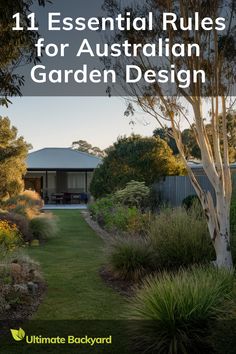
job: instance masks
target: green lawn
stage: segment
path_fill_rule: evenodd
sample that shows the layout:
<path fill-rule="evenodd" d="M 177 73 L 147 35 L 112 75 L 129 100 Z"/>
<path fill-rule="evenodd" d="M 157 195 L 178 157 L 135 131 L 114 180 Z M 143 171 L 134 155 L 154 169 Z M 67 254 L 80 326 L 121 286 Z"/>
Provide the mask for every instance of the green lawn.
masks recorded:
<path fill-rule="evenodd" d="M 58 217 L 60 230 L 57 237 L 49 241 L 42 246 L 29 249 L 29 255 L 36 260 L 40 262 L 42 270 L 48 285 L 48 291 L 34 318 L 42 320 L 81 319 L 119 319 L 125 307 L 125 299 L 110 288 L 105 285 L 99 275 L 99 269 L 105 262 L 105 256 L 103 250 L 104 243 L 87 224 L 82 217 L 79 211 L 73 210 L 66 211 L 55 211 L 55 215 Z"/>

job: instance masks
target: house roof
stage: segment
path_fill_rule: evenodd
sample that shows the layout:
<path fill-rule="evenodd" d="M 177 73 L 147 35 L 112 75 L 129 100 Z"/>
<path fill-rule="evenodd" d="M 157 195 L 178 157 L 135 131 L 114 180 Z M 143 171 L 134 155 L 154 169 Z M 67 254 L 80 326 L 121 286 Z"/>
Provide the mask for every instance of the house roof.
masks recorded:
<path fill-rule="evenodd" d="M 87 153 L 74 150 L 70 148 L 43 148 L 43 149 L 30 153 L 29 153 L 26 161 L 28 170 L 37 170 L 68 169 L 94 169 L 102 162 L 100 158 L 94 156 Z"/>
<path fill-rule="evenodd" d="M 193 169 L 203 169 L 203 165 L 201 163 L 197 163 L 192 161 L 187 164 Z M 235 170 L 236 168 L 236 163 L 234 163 L 230 164 L 230 166 L 231 170 Z"/>

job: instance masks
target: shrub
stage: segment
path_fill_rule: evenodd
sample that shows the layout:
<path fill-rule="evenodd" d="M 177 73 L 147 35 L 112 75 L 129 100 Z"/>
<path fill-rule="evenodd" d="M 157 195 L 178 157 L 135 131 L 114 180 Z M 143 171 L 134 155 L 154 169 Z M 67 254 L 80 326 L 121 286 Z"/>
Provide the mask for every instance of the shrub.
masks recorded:
<path fill-rule="evenodd" d="M 145 184 L 145 182 L 141 182 L 135 181 L 131 180 L 133 181 L 128 182 L 125 188 L 117 191 L 114 195 L 115 200 L 119 203 L 130 207 L 135 207 L 140 208 L 146 206 L 148 201 L 148 198 L 150 194 L 150 190 Z"/>
<path fill-rule="evenodd" d="M 22 249 L 20 249 L 6 256 L 5 263 L 8 265 L 13 263 L 18 264 L 22 267 L 22 277 L 27 280 L 31 280 L 27 278 L 30 277 L 31 277 L 32 270 L 34 271 L 38 271 L 40 270 L 40 266 L 38 262 L 33 259 L 26 254 L 25 253 Z"/>
<path fill-rule="evenodd" d="M 146 223 L 149 219 L 148 220 L 148 215 L 144 214 L 143 214 L 135 207 L 129 207 L 121 206 L 122 205 L 115 207 L 110 215 L 110 216 L 109 220 L 105 226 L 108 231 L 124 232 L 129 234 L 131 235 L 142 234 L 146 232 Z"/>
<path fill-rule="evenodd" d="M 235 196 L 232 200 L 231 207 L 231 213 L 230 217 L 231 223 L 231 233 L 236 236 L 236 198 Z"/>
<path fill-rule="evenodd" d="M 232 253 L 234 264 L 236 264 L 236 199 L 235 195 L 232 199 L 231 208 L 230 218 L 231 236 L 231 241 Z"/>
<path fill-rule="evenodd" d="M 146 232 L 146 227 L 149 220 L 149 214 L 142 214 L 140 210 L 135 207 L 131 207 L 125 206 L 116 202 L 114 197 L 110 196 L 111 197 L 102 198 L 89 206 L 90 213 L 92 217 L 100 226 L 104 228 L 108 231 L 119 232 L 126 232 L 130 234 L 142 234 Z"/>
<path fill-rule="evenodd" d="M 17 247 L 21 245 L 23 241 L 20 233 L 16 226 L 17 225 L 11 224 L 9 222 L 1 220 L 0 223 L 0 243 L 1 247 L 7 251 L 12 251 Z"/>
<path fill-rule="evenodd" d="M 170 208 L 163 209 L 153 220 L 150 225 L 150 230 L 149 235 L 152 245 L 156 252 L 158 265 L 160 269 L 175 269 L 181 267 L 186 267 L 195 264 L 207 263 L 214 258 L 214 249 L 209 236 L 207 226 L 205 219 L 198 214 L 199 210 L 195 207 L 187 211 L 183 208 L 170 209 Z"/>
<path fill-rule="evenodd" d="M 109 224 L 111 217 L 111 213 L 113 209 L 115 204 L 113 199 L 110 195 L 110 197 L 101 198 L 92 204 L 89 205 L 89 210 L 91 215 L 93 219 L 99 223 L 99 225 L 103 227 L 104 226 L 108 224 Z"/>
<path fill-rule="evenodd" d="M 158 186 L 155 184 L 151 186 L 150 191 L 149 197 L 148 204 L 149 209 L 153 212 L 157 212 L 157 211 L 163 203 L 162 196 L 161 198 L 161 193 L 158 189 Z"/>
<path fill-rule="evenodd" d="M 195 205 L 199 204 L 201 207 L 199 198 L 195 195 L 191 195 L 187 196 L 184 200 L 183 198 L 182 205 L 182 206 L 188 210 Z"/>
<path fill-rule="evenodd" d="M 0 315 L 1 319 L 5 318 L 9 318 L 9 310 L 10 312 L 10 316 L 14 315 L 14 310 L 18 310 L 18 305 L 24 305 L 24 315 L 30 311 L 32 315 L 32 303 L 35 302 L 35 291 L 41 290 L 44 285 L 43 278 L 40 271 L 39 264 L 23 253 L 18 251 L 16 252 L 12 252 L 5 257 L 4 257 L 0 250 L 1 255 L 0 272 Z M 28 286 L 30 284 L 34 284 L 34 290 Z M 26 307 L 30 306 L 26 311 Z"/>
<path fill-rule="evenodd" d="M 51 238 L 55 236 L 57 231 L 57 224 L 55 218 L 50 214 L 45 214 L 33 218 L 30 220 L 29 227 L 34 239 L 36 239 L 40 241 L 44 241 Z"/>
<path fill-rule="evenodd" d="M 21 215 L 15 213 L 1 212 L 0 213 L 0 221 L 6 221 L 10 224 L 12 225 L 16 225 L 21 234 L 21 235 L 25 242 L 27 242 L 31 240 L 32 239 L 32 235 L 29 229 L 29 222 L 27 218 Z"/>
<path fill-rule="evenodd" d="M 165 273 L 158 277 L 150 278 L 144 281 L 143 286 L 137 293 L 130 306 L 128 315 L 131 319 L 138 320 L 135 324 L 134 332 L 136 344 L 149 348 L 149 353 L 171 354 L 184 353 L 200 353 L 211 352 L 209 339 L 210 331 L 214 326 L 217 318 L 223 310 L 225 313 L 230 310 L 226 302 L 233 296 L 232 293 L 234 278 L 233 274 L 227 271 L 201 267 L 190 269 L 186 271 L 181 270 L 178 274 L 173 275 Z"/>
<path fill-rule="evenodd" d="M 150 245 L 145 239 L 136 238 L 132 238 L 117 238 L 109 245 L 108 252 L 108 262 L 109 269 L 114 275 L 114 276 L 124 280 L 132 280 L 136 281 L 142 277 L 146 274 L 149 273 L 155 269 L 154 258 Z"/>
<path fill-rule="evenodd" d="M 173 154 L 166 142 L 158 137 L 143 137 L 136 135 L 132 135 L 129 137 L 120 137 L 117 142 L 107 150 L 107 156 L 103 159 L 103 163 L 98 166 L 93 175 L 90 186 L 90 190 L 92 194 L 96 199 L 115 192 L 119 189 L 123 189 L 127 183 L 135 179 L 137 181 L 144 181 L 146 185 L 150 185 L 166 175 L 178 175 L 182 173 L 184 169 L 183 166 Z"/>
<path fill-rule="evenodd" d="M 27 190 L 15 197 L 10 198 L 2 203 L 2 208 L 5 210 L 19 214 L 29 218 L 31 218 L 36 215 L 39 215 L 40 211 L 40 210 L 43 206 L 43 202 L 41 198 L 37 193 L 32 191 Z"/>

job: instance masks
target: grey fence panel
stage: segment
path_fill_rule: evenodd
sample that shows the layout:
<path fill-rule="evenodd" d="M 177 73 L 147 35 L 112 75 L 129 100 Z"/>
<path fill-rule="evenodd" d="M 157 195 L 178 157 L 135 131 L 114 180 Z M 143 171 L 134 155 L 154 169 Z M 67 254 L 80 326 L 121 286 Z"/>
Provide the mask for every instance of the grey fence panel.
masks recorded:
<path fill-rule="evenodd" d="M 166 180 L 161 181 L 155 185 L 155 189 L 159 192 L 160 198 L 164 203 L 169 204 L 173 206 L 178 206 L 182 204 L 183 199 L 190 195 L 194 195 L 196 194 L 188 176 L 169 176 L 164 179 Z M 213 189 L 207 177 L 203 176 L 198 176 L 197 178 L 200 184 L 204 190 L 208 190 L 213 191 Z"/>
<path fill-rule="evenodd" d="M 234 173 L 232 174 L 233 188 L 233 196 L 236 197 L 236 173 Z"/>
<path fill-rule="evenodd" d="M 165 203 L 169 204 L 173 206 L 180 206 L 185 198 L 190 195 L 196 195 L 195 191 L 192 185 L 188 176 L 167 176 L 164 180 L 159 182 L 155 184 L 155 190 L 158 191 L 161 200 Z M 215 193 L 213 188 L 206 175 L 196 176 L 197 179 L 203 190 L 208 191 L 212 194 L 214 201 L 215 199 Z M 232 174 L 233 186 L 233 192 L 236 196 L 236 173 Z"/>

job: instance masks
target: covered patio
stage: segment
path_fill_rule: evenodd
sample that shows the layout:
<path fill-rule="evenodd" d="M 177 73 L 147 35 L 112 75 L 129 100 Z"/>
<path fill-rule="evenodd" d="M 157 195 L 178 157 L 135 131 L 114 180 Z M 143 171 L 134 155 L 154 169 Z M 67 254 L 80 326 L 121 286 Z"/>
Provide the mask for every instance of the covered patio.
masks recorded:
<path fill-rule="evenodd" d="M 25 177 L 25 189 L 33 190 L 40 194 L 44 200 L 45 204 L 64 205 L 87 204 L 90 196 L 89 188 L 93 173 L 96 167 L 101 163 L 100 159 L 92 155 L 68 148 L 44 148 L 44 149 L 33 152 L 28 155 L 27 162 L 27 173 Z"/>
<path fill-rule="evenodd" d="M 85 204 L 45 204 L 43 208 L 42 209 L 43 211 L 52 210 L 87 210 L 87 205 Z"/>

